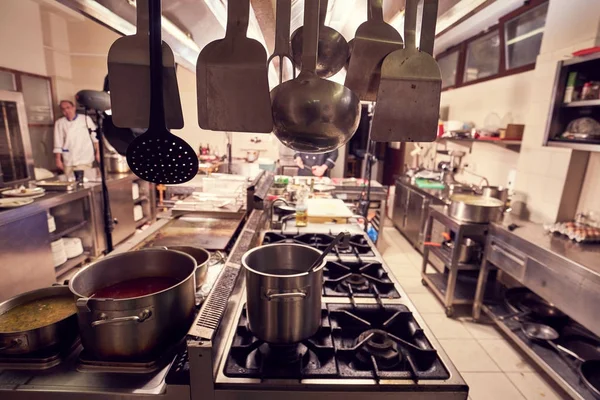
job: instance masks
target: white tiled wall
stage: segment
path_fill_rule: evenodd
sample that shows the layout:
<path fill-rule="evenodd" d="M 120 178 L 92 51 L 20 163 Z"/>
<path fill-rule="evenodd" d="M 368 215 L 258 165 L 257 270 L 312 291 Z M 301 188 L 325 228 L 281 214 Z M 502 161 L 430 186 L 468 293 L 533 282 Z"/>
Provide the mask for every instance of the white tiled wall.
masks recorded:
<path fill-rule="evenodd" d="M 586 212 L 593 211 L 596 215 L 600 216 L 600 153 L 591 153 L 587 169 L 583 188 L 579 202 L 578 208 L 578 212 Z"/>

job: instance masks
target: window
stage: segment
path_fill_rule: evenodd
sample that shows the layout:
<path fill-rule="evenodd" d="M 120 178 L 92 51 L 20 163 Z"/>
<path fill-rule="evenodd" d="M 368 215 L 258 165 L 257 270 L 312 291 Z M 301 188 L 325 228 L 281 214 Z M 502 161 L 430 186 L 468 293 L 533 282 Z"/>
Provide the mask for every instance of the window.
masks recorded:
<path fill-rule="evenodd" d="M 8 71 L 4 71 L 0 70 L 0 90 L 12 91 L 16 91 L 16 86 L 15 75 L 12 73 Z"/>
<path fill-rule="evenodd" d="M 455 86 L 456 82 L 457 69 L 458 67 L 459 53 L 458 49 L 438 59 L 438 64 L 441 72 L 442 80 L 442 88 L 445 88 Z"/>
<path fill-rule="evenodd" d="M 464 72 L 463 82 L 468 82 L 488 77 L 497 74 L 499 69 L 500 53 L 500 41 L 497 29 L 496 30 L 492 32 L 474 40 L 467 44 L 467 51 Z"/>
<path fill-rule="evenodd" d="M 538 54 L 540 49 L 543 35 L 547 11 L 548 3 L 545 3 L 522 14 L 504 23 L 505 41 L 505 51 L 506 69 L 511 69 L 535 63 Z"/>
<path fill-rule="evenodd" d="M 527 0 L 523 6 L 500 18 L 498 24 L 481 33 L 462 42 L 437 55 L 437 60 L 442 76 L 442 90 L 456 88 L 534 69 L 536 60 L 541 47 L 548 7 L 548 0 Z"/>

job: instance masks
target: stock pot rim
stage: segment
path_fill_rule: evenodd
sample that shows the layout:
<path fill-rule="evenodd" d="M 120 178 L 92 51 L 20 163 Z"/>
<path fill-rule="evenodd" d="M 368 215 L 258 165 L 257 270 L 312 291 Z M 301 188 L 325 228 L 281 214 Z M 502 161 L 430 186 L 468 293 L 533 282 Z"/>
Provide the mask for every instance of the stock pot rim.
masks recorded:
<path fill-rule="evenodd" d="M 281 279 L 294 278 L 300 277 L 307 276 L 311 273 L 317 272 L 321 270 L 325 267 L 327 261 L 324 259 L 318 267 L 312 270 L 311 270 L 297 274 L 289 275 L 283 275 L 267 273 L 258 271 L 248 266 L 247 262 L 247 258 L 253 253 L 263 248 L 268 247 L 278 247 L 283 246 L 296 247 L 300 247 L 308 249 L 314 252 L 319 256 L 322 252 L 319 250 L 304 244 L 288 243 L 276 243 L 274 244 L 270 244 L 258 246 L 246 252 L 243 256 L 241 261 L 244 268 L 249 271 L 253 273 L 261 276 L 270 277 Z"/>
<path fill-rule="evenodd" d="M 117 254 L 102 258 L 90 264 L 76 273 L 69 281 L 68 287 L 72 294 L 80 298 L 87 299 L 88 301 L 96 302 L 100 301 L 102 302 L 106 301 L 115 302 L 112 304 L 122 304 L 126 302 L 148 298 L 158 295 L 171 290 L 176 287 L 184 285 L 188 281 L 191 276 L 195 276 L 197 265 L 196 260 L 190 255 L 181 251 L 157 248 L 147 248 L 145 249 L 135 250 Z M 194 267 L 190 273 L 176 284 L 160 291 L 141 296 L 118 299 L 112 298 L 96 298 L 83 295 L 74 289 L 73 284 L 78 276 L 86 271 L 87 269 L 105 261 L 122 256 L 128 255 L 137 252 L 169 252 L 178 253 L 186 257 L 193 262 Z"/>

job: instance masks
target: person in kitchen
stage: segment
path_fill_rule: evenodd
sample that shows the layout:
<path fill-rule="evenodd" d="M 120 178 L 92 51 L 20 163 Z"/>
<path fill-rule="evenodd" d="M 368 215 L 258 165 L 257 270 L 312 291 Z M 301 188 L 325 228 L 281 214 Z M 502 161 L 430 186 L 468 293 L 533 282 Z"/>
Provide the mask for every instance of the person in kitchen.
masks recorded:
<path fill-rule="evenodd" d="M 75 106 L 73 102 L 69 100 L 62 100 L 59 105 L 63 116 L 56 121 L 54 127 L 54 150 L 56 166 L 59 170 L 64 172 L 67 176 L 72 175 L 74 170 L 84 170 L 92 168 L 94 160 L 99 161 L 99 152 L 98 141 L 95 134 L 96 126 L 90 116 L 77 114 Z"/>
<path fill-rule="evenodd" d="M 294 157 L 296 164 L 299 167 L 298 176 L 313 176 L 320 177 L 329 175 L 331 169 L 333 168 L 338 157 L 338 151 L 337 149 L 330 152 L 319 154 L 299 153 L 295 153 Z"/>

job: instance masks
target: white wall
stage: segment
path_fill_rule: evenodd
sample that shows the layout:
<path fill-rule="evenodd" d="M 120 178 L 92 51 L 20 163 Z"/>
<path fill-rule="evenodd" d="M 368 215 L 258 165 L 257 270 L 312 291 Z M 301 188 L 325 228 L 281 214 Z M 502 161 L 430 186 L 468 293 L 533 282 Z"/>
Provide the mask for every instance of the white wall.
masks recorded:
<path fill-rule="evenodd" d="M 458 120 L 475 123 L 476 127 L 483 127 L 487 117 L 496 114 L 503 123 L 524 123 L 532 96 L 531 87 L 534 71 L 529 71 L 522 73 L 467 86 L 461 88 L 444 91 L 441 96 L 441 106 L 449 106 L 449 120 Z"/>
<path fill-rule="evenodd" d="M 591 153 L 585 177 L 583 189 L 579 201 L 578 208 L 578 212 L 583 212 L 585 213 L 594 212 L 596 217 L 600 219 L 600 153 Z"/>
<path fill-rule="evenodd" d="M 38 4 L 30 0 L 0 0 L 0 66 L 21 71 L 42 75 L 46 75 L 46 65 L 43 46 L 40 8 Z"/>

